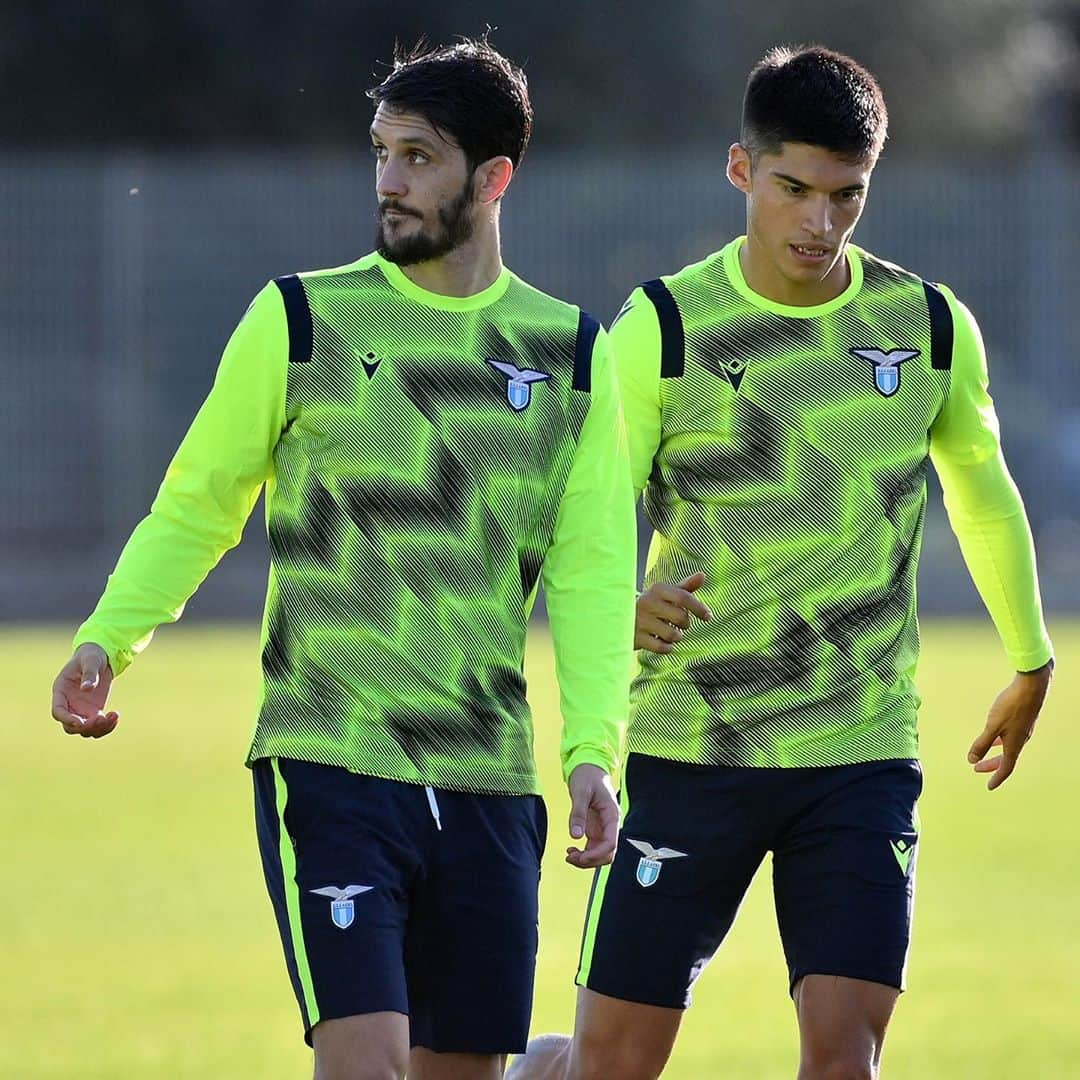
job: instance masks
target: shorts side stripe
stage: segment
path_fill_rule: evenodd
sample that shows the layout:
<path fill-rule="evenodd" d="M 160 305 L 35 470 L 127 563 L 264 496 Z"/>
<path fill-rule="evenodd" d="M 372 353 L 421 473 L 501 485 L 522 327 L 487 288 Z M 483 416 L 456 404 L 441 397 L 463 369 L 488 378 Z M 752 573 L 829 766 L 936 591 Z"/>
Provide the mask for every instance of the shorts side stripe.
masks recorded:
<path fill-rule="evenodd" d="M 612 865 L 609 863 L 599 869 L 595 878 L 589 900 L 578 971 L 575 981 L 577 985 L 586 987 L 590 973 L 599 919 L 603 904 L 603 898 Z M 629 808 L 629 797 L 627 779 L 624 771 L 621 798 L 621 816 L 620 829 L 627 816 Z"/>
<path fill-rule="evenodd" d="M 911 947 L 911 938 L 914 924 L 915 902 L 915 892 L 913 891 L 909 914 L 909 935 L 907 947 L 905 951 L 901 973 L 899 989 L 903 992 L 907 990 L 907 976 Z M 911 871 L 913 882 L 917 871 L 919 856 L 921 849 L 921 823 L 917 802 L 913 810 L 913 825 L 916 836 L 916 842 Z"/>
<path fill-rule="evenodd" d="M 279 848 L 284 880 L 284 890 L 294 954 L 302 992 L 307 1031 L 313 1029 L 320 1019 L 318 1004 L 315 996 L 303 933 L 300 911 L 300 895 L 296 880 L 296 869 L 295 854 L 284 820 L 284 814 L 287 801 L 287 788 L 281 773 L 278 758 L 271 759 L 275 782 L 275 796 L 278 816 L 280 823 L 280 843 Z"/>

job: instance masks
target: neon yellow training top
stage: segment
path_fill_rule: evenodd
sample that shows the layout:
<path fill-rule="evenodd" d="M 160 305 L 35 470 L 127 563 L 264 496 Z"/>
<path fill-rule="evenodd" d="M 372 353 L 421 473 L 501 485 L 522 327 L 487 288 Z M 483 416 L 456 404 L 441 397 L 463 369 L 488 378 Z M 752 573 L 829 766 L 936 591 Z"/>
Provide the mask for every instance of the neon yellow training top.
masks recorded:
<path fill-rule="evenodd" d="M 249 758 L 283 755 L 379 776 L 461 790 L 518 794 L 537 791 L 532 726 L 522 666 L 528 617 L 541 576 L 545 586 L 562 698 L 564 775 L 583 762 L 617 769 L 628 708 L 632 644 L 636 532 L 626 442 L 606 336 L 593 318 L 534 289 L 506 270 L 486 291 L 462 299 L 433 294 L 414 285 L 397 267 L 372 254 L 347 267 L 278 279 L 260 292 L 226 348 L 214 386 L 175 456 L 149 514 L 134 531 L 92 617 L 79 629 L 75 643 L 99 642 L 119 675 L 161 622 L 172 621 L 223 553 L 235 544 L 264 484 L 272 561 L 263 634 L 263 697 Z"/>
<path fill-rule="evenodd" d="M 1016 669 L 1042 666 L 1052 654 L 1041 612 L 1032 541 L 1021 499 L 1003 461 L 980 332 L 970 312 L 947 290 L 849 246 L 850 286 L 836 299 L 816 307 L 785 307 L 751 291 L 738 264 L 741 238 L 703 261 L 635 290 L 610 331 L 627 424 L 634 484 L 654 529 L 646 582 L 676 582 L 699 570 L 707 575 L 699 594 L 714 618 L 694 625 L 669 656 L 643 651 L 632 693 L 629 750 L 686 762 L 750 766 L 822 766 L 917 755 L 917 694 L 913 681 L 919 649 L 915 585 L 926 503 L 926 466 L 932 460 L 941 478 L 949 514 L 968 566 Z"/>

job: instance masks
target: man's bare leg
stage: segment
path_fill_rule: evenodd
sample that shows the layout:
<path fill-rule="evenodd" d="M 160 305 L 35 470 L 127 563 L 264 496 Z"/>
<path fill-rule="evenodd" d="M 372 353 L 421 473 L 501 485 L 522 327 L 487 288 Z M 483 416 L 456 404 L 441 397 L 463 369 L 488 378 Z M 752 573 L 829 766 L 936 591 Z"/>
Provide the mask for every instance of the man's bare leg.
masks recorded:
<path fill-rule="evenodd" d="M 514 1060 L 506 1080 L 610 1080 L 613 1076 L 623 1080 L 657 1080 L 669 1059 L 684 1010 L 628 1002 L 582 988 L 578 994 L 574 1036 L 544 1035 L 530 1041 L 526 1055 Z"/>
<path fill-rule="evenodd" d="M 885 1032 L 900 993 L 894 987 L 853 978 L 812 974 L 804 977 L 796 986 L 794 997 L 800 1032 L 800 1066 L 797 1080 L 874 1080 L 878 1077 Z"/>
<path fill-rule="evenodd" d="M 502 1080 L 506 1062 L 506 1055 L 493 1055 L 462 1053 L 437 1053 L 425 1048 L 417 1047 L 410 1052 L 408 1080 Z"/>
<path fill-rule="evenodd" d="M 315 1054 L 315 1080 L 403 1080 L 409 1061 L 409 1023 L 407 1015 L 395 1012 L 380 1012 L 318 1022 L 311 1033 Z"/>

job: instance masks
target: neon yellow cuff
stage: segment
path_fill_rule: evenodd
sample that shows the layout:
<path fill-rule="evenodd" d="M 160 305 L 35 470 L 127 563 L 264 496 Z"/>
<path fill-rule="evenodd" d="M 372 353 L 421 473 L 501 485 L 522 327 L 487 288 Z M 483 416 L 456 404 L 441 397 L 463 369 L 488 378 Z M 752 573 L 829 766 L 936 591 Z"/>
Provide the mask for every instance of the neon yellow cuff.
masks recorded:
<path fill-rule="evenodd" d="M 618 784 L 619 761 L 613 755 L 594 745 L 585 744 L 575 748 L 564 760 L 562 768 L 564 782 L 568 782 L 573 771 L 581 764 L 592 764 L 602 769 L 611 776 L 613 783 L 617 788 Z"/>
<path fill-rule="evenodd" d="M 114 679 L 118 676 L 132 663 L 134 656 L 133 651 L 109 643 L 104 635 L 81 628 L 73 642 L 73 651 L 77 650 L 82 644 L 95 644 L 106 652 Z"/>

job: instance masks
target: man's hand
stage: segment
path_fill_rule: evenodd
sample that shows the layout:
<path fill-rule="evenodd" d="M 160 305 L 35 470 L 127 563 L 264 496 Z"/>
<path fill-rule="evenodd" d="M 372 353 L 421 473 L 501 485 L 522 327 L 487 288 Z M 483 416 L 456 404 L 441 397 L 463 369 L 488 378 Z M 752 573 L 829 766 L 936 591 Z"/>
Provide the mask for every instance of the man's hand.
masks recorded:
<path fill-rule="evenodd" d="M 617 844 L 620 814 L 618 802 L 610 777 L 602 768 L 589 764 L 581 764 L 574 769 L 569 778 L 568 785 L 572 805 L 569 821 L 570 836 L 575 839 L 586 838 L 585 849 L 568 846 L 566 857 L 568 863 L 579 868 L 588 869 L 612 862 Z"/>
<path fill-rule="evenodd" d="M 644 649 L 662 654 L 670 654 L 689 628 L 691 613 L 703 622 L 712 619 L 710 609 L 693 594 L 704 584 L 705 575 L 698 571 L 677 584 L 655 583 L 637 599 L 634 649 Z"/>
<path fill-rule="evenodd" d="M 1032 733 L 1049 688 L 1052 676 L 1052 668 L 1049 664 L 1033 672 L 1017 674 L 1011 684 L 1000 693 L 991 707 L 984 730 L 971 746 L 967 759 L 978 773 L 992 773 L 987 784 L 988 790 L 993 790 L 1003 784 L 1013 771 L 1022 750 Z M 1001 747 L 1001 753 L 987 760 L 982 760 L 993 746 Z"/>
<path fill-rule="evenodd" d="M 87 643 L 80 646 L 53 683 L 52 715 L 63 727 L 66 734 L 77 734 L 87 738 L 100 738 L 113 731 L 119 721 L 116 711 L 104 712 L 113 676 L 106 653 L 97 644 Z"/>

